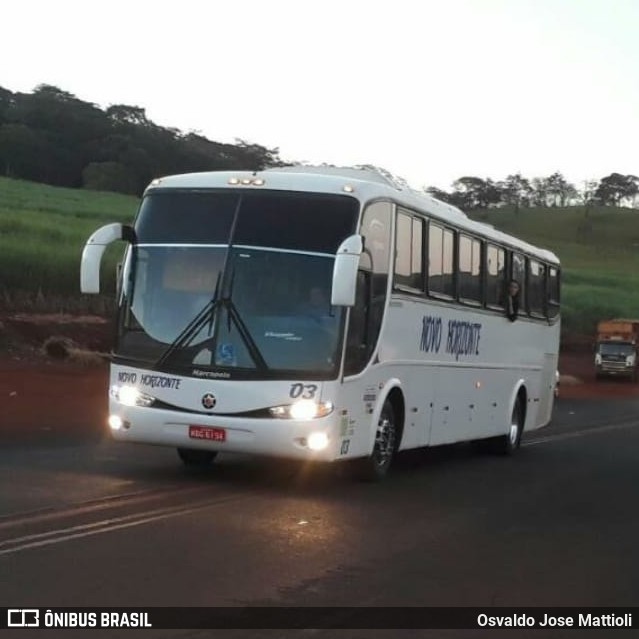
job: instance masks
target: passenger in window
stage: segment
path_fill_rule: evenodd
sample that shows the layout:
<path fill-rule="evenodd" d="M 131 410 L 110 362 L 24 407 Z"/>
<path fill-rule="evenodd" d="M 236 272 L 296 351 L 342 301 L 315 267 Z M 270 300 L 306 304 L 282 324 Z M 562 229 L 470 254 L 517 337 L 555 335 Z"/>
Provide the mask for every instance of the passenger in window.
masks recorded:
<path fill-rule="evenodd" d="M 517 318 L 519 310 L 519 301 L 520 287 L 519 282 L 515 279 L 511 279 L 508 285 L 506 305 L 506 313 L 508 318 L 512 323 Z"/>
<path fill-rule="evenodd" d="M 304 315 L 309 315 L 315 317 L 330 316 L 330 304 L 327 296 L 325 292 L 321 287 L 315 286 L 310 289 L 308 298 L 301 309 L 301 313 Z"/>

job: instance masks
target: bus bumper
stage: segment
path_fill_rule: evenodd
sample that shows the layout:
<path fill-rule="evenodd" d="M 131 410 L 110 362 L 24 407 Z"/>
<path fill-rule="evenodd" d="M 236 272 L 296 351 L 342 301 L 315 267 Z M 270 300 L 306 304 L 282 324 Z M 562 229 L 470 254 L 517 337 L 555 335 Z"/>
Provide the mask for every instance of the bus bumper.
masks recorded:
<path fill-rule="evenodd" d="M 242 453 L 280 457 L 303 460 L 332 461 L 339 456 L 340 442 L 338 438 L 338 418 L 335 411 L 325 417 L 309 420 L 280 419 L 276 418 L 253 418 L 190 414 L 161 409 L 141 407 L 127 407 L 117 404 L 111 407 L 109 424 L 113 438 L 117 441 L 139 443 L 222 452 Z M 325 440 L 326 444 L 324 448 L 314 450 L 312 446 Z"/>

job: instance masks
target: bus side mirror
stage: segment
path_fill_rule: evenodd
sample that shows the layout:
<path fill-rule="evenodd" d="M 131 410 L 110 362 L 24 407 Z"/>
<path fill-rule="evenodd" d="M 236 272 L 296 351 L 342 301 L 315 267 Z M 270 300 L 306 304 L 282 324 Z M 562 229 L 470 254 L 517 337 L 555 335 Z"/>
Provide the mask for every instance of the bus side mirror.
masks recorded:
<path fill-rule="evenodd" d="M 135 237 L 135 233 L 132 227 L 118 223 L 114 223 L 103 226 L 92 234 L 85 245 L 82 253 L 80 275 L 80 288 L 82 293 L 96 294 L 100 292 L 100 266 L 103 254 L 108 245 L 117 240 L 124 240 L 129 242 L 133 242 Z"/>
<path fill-rule="evenodd" d="M 337 251 L 333 271 L 331 302 L 331 306 L 339 306 L 352 307 L 355 303 L 357 274 L 360 256 L 363 249 L 363 243 L 361 235 L 352 235 L 342 242 Z"/>

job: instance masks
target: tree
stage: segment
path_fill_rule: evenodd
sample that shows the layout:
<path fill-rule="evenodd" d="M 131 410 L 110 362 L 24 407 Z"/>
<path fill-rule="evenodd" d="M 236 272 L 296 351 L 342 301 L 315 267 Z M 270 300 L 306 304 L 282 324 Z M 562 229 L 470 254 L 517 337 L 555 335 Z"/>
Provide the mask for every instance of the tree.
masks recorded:
<path fill-rule="evenodd" d="M 501 193 L 502 201 L 513 206 L 517 212 L 521 206 L 526 207 L 530 205 L 531 199 L 533 194 L 533 190 L 528 180 L 517 173 L 508 175 L 505 180 L 499 183 Z"/>
<path fill-rule="evenodd" d="M 581 202 L 586 206 L 592 203 L 595 199 L 595 194 L 597 190 L 598 186 L 598 181 L 590 179 L 583 182 L 583 187 L 579 194 Z"/>
<path fill-rule="evenodd" d="M 49 99 L 53 101 L 64 102 L 75 102 L 79 101 L 77 97 L 72 94 L 55 86 L 44 83 L 38 85 L 33 92 L 34 97 Z"/>
<path fill-rule="evenodd" d="M 285 164 L 278 158 L 279 150 L 240 140 L 233 144 L 214 142 L 196 133 L 185 135 L 177 129 L 161 127 L 150 121 L 143 107 L 120 104 L 111 105 L 105 111 L 53 85 L 41 84 L 31 93 L 13 93 L 0 87 L 0 172 L 15 177 L 35 180 L 57 185 L 75 187 L 91 185 L 96 188 L 140 193 L 153 177 L 191 171 L 245 169 L 257 170 Z"/>
<path fill-rule="evenodd" d="M 72 94 L 50 85 L 39 85 L 32 94 L 16 94 L 15 106 L 12 111 L 12 116 L 15 121 L 26 126 L 38 135 L 41 140 L 39 181 L 61 186 L 78 187 L 82 185 L 81 170 L 90 159 L 88 149 L 91 140 L 100 139 L 108 132 L 108 123 L 102 111 L 95 105 L 78 99 Z"/>
<path fill-rule="evenodd" d="M 36 131 L 23 124 L 9 123 L 0 125 L 0 171 L 7 176 L 38 181 L 43 179 L 44 171 L 42 160 L 43 149 L 46 143 L 42 136 Z"/>
<path fill-rule="evenodd" d="M 133 106 L 118 104 L 120 105 L 111 105 L 106 110 L 106 115 L 109 120 L 118 125 L 148 126 L 152 124 L 148 119 L 144 108 Z"/>
<path fill-rule="evenodd" d="M 436 187 L 423 187 L 423 190 L 434 198 L 446 203 L 453 204 L 454 197 L 449 193 L 443 190 Z"/>
<path fill-rule="evenodd" d="M 577 197 L 577 191 L 575 187 L 565 179 L 561 173 L 555 172 L 546 179 L 546 188 L 548 196 L 551 198 L 551 204 L 554 206 L 566 206 L 569 200 Z"/>
<path fill-rule="evenodd" d="M 103 191 L 114 191 L 129 194 L 136 194 L 138 191 L 138 185 L 136 184 L 135 177 L 127 167 L 120 163 L 116 162 L 94 162 L 86 166 L 82 173 L 84 187 L 92 190 Z"/>
<path fill-rule="evenodd" d="M 549 206 L 551 197 L 549 189 L 548 178 L 536 178 L 538 177 L 532 179 L 531 183 L 532 191 L 532 203 L 534 206 L 543 207 Z"/>
<path fill-rule="evenodd" d="M 457 179 L 453 184 L 454 194 L 452 199 L 459 202 L 458 206 L 465 210 L 482 209 L 488 208 L 489 205 L 501 202 L 501 193 L 499 187 L 490 178 L 485 180 L 472 176 L 468 176 Z"/>
<path fill-rule="evenodd" d="M 639 177 L 632 175 L 624 175 L 617 173 L 613 173 L 601 179 L 599 185 L 596 190 L 594 196 L 598 201 L 605 205 L 619 206 L 624 199 L 630 199 L 639 194 Z"/>
<path fill-rule="evenodd" d="M 10 114 L 15 102 L 14 103 L 14 98 L 13 93 L 1 87 L 0 88 L 0 125 L 6 122 L 10 122 Z"/>
<path fill-rule="evenodd" d="M 235 154 L 245 162 L 244 168 L 249 168 L 255 170 L 260 170 L 271 167 L 284 166 L 285 164 L 279 157 L 279 148 L 269 149 L 260 145 L 248 142 L 241 139 L 236 139 Z"/>

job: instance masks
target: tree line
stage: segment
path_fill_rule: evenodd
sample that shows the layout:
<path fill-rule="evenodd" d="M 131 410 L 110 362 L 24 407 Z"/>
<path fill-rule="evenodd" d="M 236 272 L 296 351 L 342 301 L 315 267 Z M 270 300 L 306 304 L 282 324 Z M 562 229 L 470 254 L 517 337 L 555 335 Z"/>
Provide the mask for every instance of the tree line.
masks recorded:
<path fill-rule="evenodd" d="M 284 164 L 277 150 L 239 140 L 234 144 L 214 142 L 197 133 L 159 126 L 148 119 L 144 107 L 116 104 L 102 109 L 52 85 L 41 84 L 31 93 L 14 93 L 0 86 L 0 174 L 59 186 L 80 187 L 139 195 L 153 178 L 164 175 L 199 171 L 245 169 L 259 170 Z M 528 179 L 517 173 L 498 181 L 471 176 L 461 177 L 453 183 L 450 191 L 428 186 L 425 191 L 464 210 L 484 209 L 493 206 L 510 205 L 516 208 L 598 204 L 615 206 L 636 205 L 639 198 L 639 180 L 638 176 L 613 173 L 598 180 L 587 180 L 579 190 L 558 172 L 547 177 Z"/>
<path fill-rule="evenodd" d="M 196 171 L 246 169 L 258 170 L 283 164 L 279 157 L 279 151 L 241 140 L 234 144 L 214 142 L 197 133 L 158 126 L 148 119 L 144 108 L 120 104 L 112 105 L 104 110 L 52 85 L 41 84 L 31 93 L 14 93 L 0 86 L 0 174 L 65 187 L 80 187 L 139 195 L 153 178 L 164 175 Z"/>
<path fill-rule="evenodd" d="M 504 205 L 509 205 L 515 208 L 566 206 L 579 205 L 636 206 L 639 195 L 639 180 L 638 176 L 613 173 L 598 180 L 586 180 L 580 190 L 567 181 L 561 173 L 557 172 L 549 176 L 529 180 L 518 173 L 507 176 L 505 180 L 497 181 L 472 176 L 462 177 L 453 182 L 451 192 L 434 187 L 426 187 L 424 190 L 433 196 L 465 210 L 483 209 Z"/>

